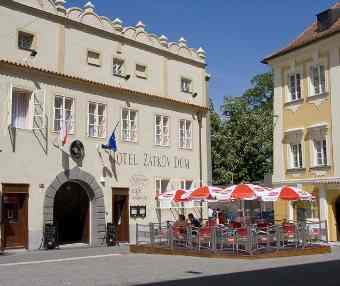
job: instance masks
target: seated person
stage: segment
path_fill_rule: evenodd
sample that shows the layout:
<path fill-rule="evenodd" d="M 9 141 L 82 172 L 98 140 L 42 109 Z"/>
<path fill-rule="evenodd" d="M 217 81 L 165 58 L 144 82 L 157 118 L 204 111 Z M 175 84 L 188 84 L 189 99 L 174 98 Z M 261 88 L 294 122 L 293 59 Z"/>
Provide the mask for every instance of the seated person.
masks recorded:
<path fill-rule="evenodd" d="M 180 235 L 184 235 L 186 233 L 186 229 L 187 223 L 184 215 L 180 214 L 178 217 L 178 218 L 174 224 L 175 234 Z"/>
<path fill-rule="evenodd" d="M 174 225 L 176 227 L 185 228 L 187 225 L 187 221 L 186 223 L 185 216 L 181 214 L 180 214 Z"/>
<path fill-rule="evenodd" d="M 201 227 L 201 224 L 197 218 L 196 219 L 192 213 L 190 213 L 189 215 L 188 213 L 188 217 L 189 223 L 190 223 L 192 227 L 196 227 L 197 228 Z"/>

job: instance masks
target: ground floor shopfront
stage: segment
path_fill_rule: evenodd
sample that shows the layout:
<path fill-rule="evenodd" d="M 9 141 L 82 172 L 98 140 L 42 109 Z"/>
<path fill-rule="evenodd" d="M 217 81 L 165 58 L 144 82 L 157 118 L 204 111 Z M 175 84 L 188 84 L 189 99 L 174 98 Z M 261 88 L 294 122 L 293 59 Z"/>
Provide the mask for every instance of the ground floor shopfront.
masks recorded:
<path fill-rule="evenodd" d="M 328 239 L 330 241 L 340 241 L 340 184 L 336 181 L 327 183 L 321 182 L 305 183 L 300 183 L 294 185 L 313 194 L 315 198 L 312 202 L 297 202 L 277 201 L 274 205 L 275 220 L 282 221 L 283 219 L 294 220 L 298 220 L 319 221 L 326 222 Z"/>

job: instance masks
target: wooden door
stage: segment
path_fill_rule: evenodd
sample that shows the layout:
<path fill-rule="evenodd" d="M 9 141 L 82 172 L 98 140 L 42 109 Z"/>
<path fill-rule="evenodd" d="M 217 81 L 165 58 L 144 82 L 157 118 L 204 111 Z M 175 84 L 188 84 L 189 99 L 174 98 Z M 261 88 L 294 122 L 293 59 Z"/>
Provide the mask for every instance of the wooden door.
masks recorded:
<path fill-rule="evenodd" d="M 28 244 L 28 186 L 16 185 L 4 185 L 3 188 L 2 215 L 4 225 L 3 228 L 3 242 L 5 248 L 27 248 Z"/>
<path fill-rule="evenodd" d="M 128 189 L 120 189 L 114 188 L 112 192 L 112 221 L 114 225 L 116 225 L 118 236 L 118 241 L 123 242 L 128 242 L 129 240 L 129 200 Z"/>

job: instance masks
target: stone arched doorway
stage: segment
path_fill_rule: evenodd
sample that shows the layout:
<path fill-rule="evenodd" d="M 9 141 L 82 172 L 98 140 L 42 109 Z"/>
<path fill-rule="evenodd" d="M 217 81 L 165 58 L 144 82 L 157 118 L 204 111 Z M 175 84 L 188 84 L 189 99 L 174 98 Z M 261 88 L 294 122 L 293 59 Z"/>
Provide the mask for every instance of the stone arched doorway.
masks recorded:
<path fill-rule="evenodd" d="M 105 215 L 104 196 L 101 188 L 92 175 L 82 170 L 78 167 L 73 168 L 73 169 L 60 173 L 46 190 L 43 209 L 44 209 L 43 220 L 45 224 L 49 223 L 50 224 L 55 223 L 58 218 L 54 218 L 55 211 L 54 209 L 56 200 L 63 200 L 63 196 L 62 192 L 67 192 L 67 190 L 63 190 L 64 187 L 69 186 L 78 186 L 78 192 L 82 194 L 84 200 L 84 193 L 87 197 L 89 202 L 89 230 L 88 241 L 91 246 L 99 246 L 105 244 Z M 57 194 L 61 190 L 61 199 Z M 83 208 L 84 204 L 80 204 Z"/>
<path fill-rule="evenodd" d="M 90 199 L 85 189 L 76 181 L 70 181 L 63 184 L 57 192 L 55 196 L 53 213 L 54 223 L 57 226 L 58 240 L 60 244 L 75 243 L 81 242 L 85 243 L 89 243 L 89 238 L 90 222 L 89 218 L 90 212 Z"/>

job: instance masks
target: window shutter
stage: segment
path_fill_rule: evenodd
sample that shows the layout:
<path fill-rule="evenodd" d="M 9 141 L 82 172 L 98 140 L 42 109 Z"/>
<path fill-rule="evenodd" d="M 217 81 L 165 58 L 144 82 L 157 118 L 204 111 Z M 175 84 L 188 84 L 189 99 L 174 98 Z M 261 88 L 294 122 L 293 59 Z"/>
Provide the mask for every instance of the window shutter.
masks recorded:
<path fill-rule="evenodd" d="M 7 104 L 8 102 L 7 122 L 8 126 L 10 126 L 12 122 L 12 98 L 13 90 L 13 86 L 11 82 L 9 82 L 7 86 Z"/>
<path fill-rule="evenodd" d="M 41 89 L 37 90 L 33 93 L 33 120 L 32 129 L 35 130 L 40 130 L 44 129 L 46 124 L 45 113 L 45 105 L 46 91 Z"/>

